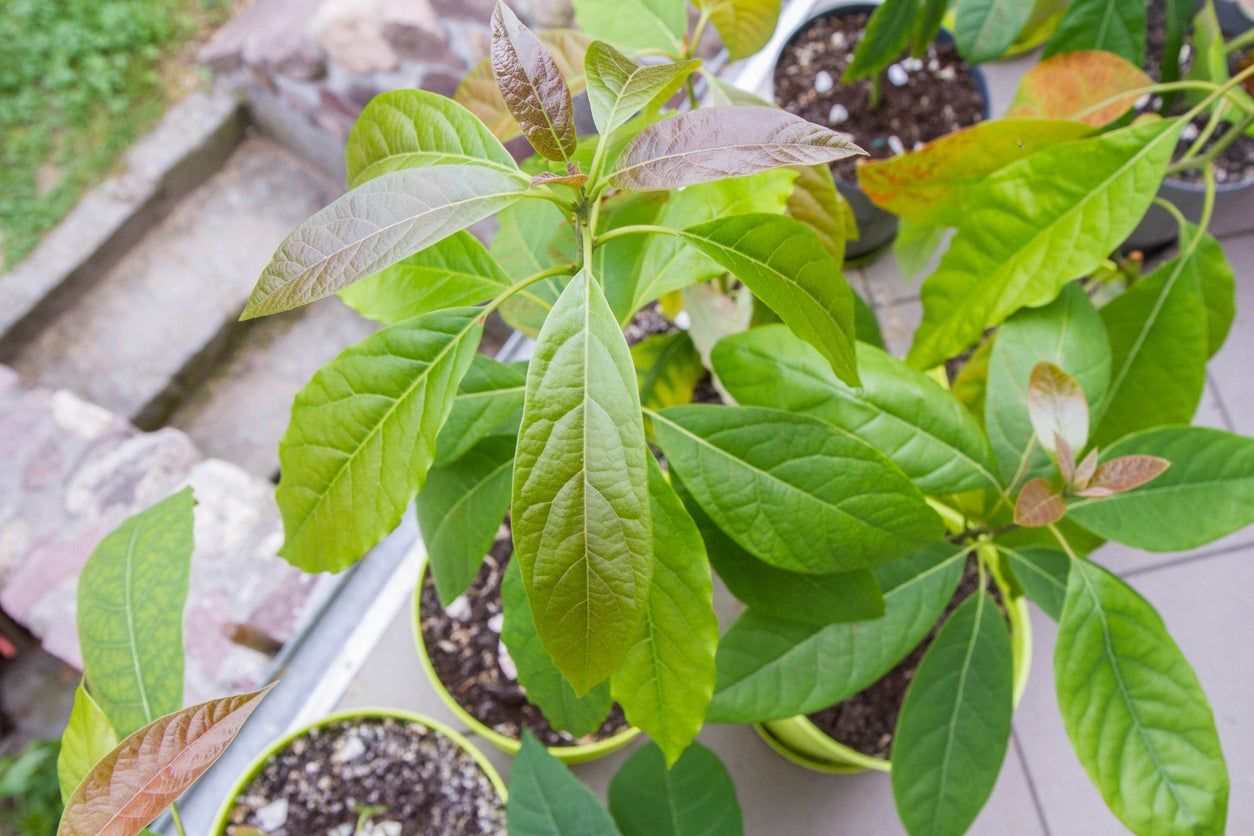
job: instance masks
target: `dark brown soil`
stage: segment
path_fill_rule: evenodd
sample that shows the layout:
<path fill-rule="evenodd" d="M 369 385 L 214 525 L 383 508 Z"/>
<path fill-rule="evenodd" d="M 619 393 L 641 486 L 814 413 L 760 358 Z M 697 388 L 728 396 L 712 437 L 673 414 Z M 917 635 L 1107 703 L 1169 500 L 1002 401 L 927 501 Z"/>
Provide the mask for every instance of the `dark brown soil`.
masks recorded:
<path fill-rule="evenodd" d="M 1243 134 L 1215 159 L 1215 177 L 1217 183 L 1236 183 L 1254 180 L 1254 138 Z M 1154 0 L 1148 7 L 1148 30 L 1146 60 L 1146 71 L 1153 79 L 1160 80 L 1162 59 L 1166 38 L 1166 20 L 1163 0 Z M 1174 155 L 1177 159 L 1187 151 L 1204 127 L 1210 114 L 1204 112 L 1185 127 Z M 1185 113 L 1191 106 L 1178 95 L 1166 111 L 1166 115 L 1179 115 Z M 1200 183 L 1202 179 L 1201 169 L 1190 169 L 1173 175 L 1173 179 Z M 1162 109 L 1163 99 L 1159 96 L 1153 96 L 1139 108 L 1140 112 L 1157 112 Z M 1235 52 L 1229 59 L 1229 70 L 1232 75 L 1238 72 L 1244 55 Z M 1202 149 L 1208 149 L 1224 134 L 1231 124 L 1223 123 Z M 1181 57 L 1180 76 L 1185 76 L 1191 63 L 1192 54 Z M 1186 37 L 1186 45 L 1191 41 L 1191 35 Z"/>
<path fill-rule="evenodd" d="M 889 758 L 895 724 L 907 689 L 926 651 L 946 619 L 978 586 L 978 572 L 974 559 L 970 559 L 958 588 L 943 614 L 921 644 L 894 668 L 866 689 L 843 702 L 807 716 L 817 727 L 835 740 L 864 754 L 882 758 Z M 990 577 L 987 588 L 1001 605 L 1001 594 Z"/>
<path fill-rule="evenodd" d="M 776 101 L 787 111 L 853 136 L 854 141 L 874 159 L 891 157 L 981 120 L 985 102 L 967 65 L 962 62 L 952 41 L 939 39 L 928 46 L 927 53 L 918 60 L 905 55 L 881 78 L 882 100 L 878 107 L 869 107 L 870 78 L 849 84 L 840 81 L 870 15 L 864 12 L 832 13 L 817 19 L 794 36 L 783 49 L 774 76 Z M 844 182 L 856 181 L 855 157 L 832 164 L 834 173 Z"/>
<path fill-rule="evenodd" d="M 635 345 L 656 334 L 671 333 L 678 328 L 664 316 L 657 301 L 653 301 L 641 308 L 623 330 L 628 345 Z"/>
<path fill-rule="evenodd" d="M 554 729 L 536 706 L 527 701 L 525 691 L 516 681 L 513 665 L 500 639 L 502 612 L 500 585 L 513 548 L 508 528 L 503 528 L 470 589 L 446 609 L 441 609 L 432 574 L 425 574 L 421 596 L 421 633 L 431 662 L 440 680 L 453 699 L 474 718 L 507 737 L 520 739 L 523 727 L 529 729 L 547 746 L 567 746 L 604 740 L 629 727 L 619 705 L 615 704 L 599 730 L 582 738 Z"/>
<path fill-rule="evenodd" d="M 489 779 L 472 757 L 451 739 L 421 725 L 387 718 L 345 721 L 311 731 L 274 756 L 240 796 L 231 814 L 228 834 L 252 827 L 270 836 L 353 835 L 361 818 L 367 819 L 361 832 L 441 836 L 448 834 L 505 834 L 505 809 Z"/>

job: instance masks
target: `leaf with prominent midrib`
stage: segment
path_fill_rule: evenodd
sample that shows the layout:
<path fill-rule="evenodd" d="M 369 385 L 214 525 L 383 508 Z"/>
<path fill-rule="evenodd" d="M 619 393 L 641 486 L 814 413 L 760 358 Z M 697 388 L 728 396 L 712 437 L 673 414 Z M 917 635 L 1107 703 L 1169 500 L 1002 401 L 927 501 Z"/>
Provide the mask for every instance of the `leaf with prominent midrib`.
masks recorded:
<path fill-rule="evenodd" d="M 513 763 L 509 777 L 507 815 L 507 832 L 513 836 L 618 836 L 619 832 L 612 819 L 599 800 L 587 786 L 573 775 L 569 769 L 549 753 L 529 730 L 523 733 L 521 748 Z"/>
<path fill-rule="evenodd" d="M 1028 387 L 1033 368 L 1043 360 L 1052 363 L 1077 380 L 1090 404 L 1099 405 L 1106 392 L 1110 374 L 1110 353 L 1103 322 L 1081 286 L 1071 285 L 1065 288 L 1058 299 L 1045 307 L 1026 309 L 1013 316 L 999 329 L 989 360 L 984 412 L 986 429 L 1001 477 L 1008 486 L 1017 474 L 1021 485 L 1026 479 L 1053 473 L 1053 465 L 1035 437 L 1028 410 Z"/>
<path fill-rule="evenodd" d="M 843 135 L 776 108 L 764 107 L 714 107 L 678 114 L 647 127 L 631 141 L 621 154 L 611 180 L 615 187 L 636 190 L 671 189 L 698 183 L 751 174 L 779 167 L 827 163 L 864 153 Z"/>
<path fill-rule="evenodd" d="M 818 625 L 746 613 L 721 637 L 717 657 L 718 679 L 706 720 L 719 723 L 752 723 L 822 710 L 864 689 L 897 664 L 927 635 L 951 598 L 963 573 L 962 554 L 956 546 L 940 543 L 907 558 L 878 567 L 875 572 L 885 593 L 885 614 L 879 618 L 850 624 Z"/>
<path fill-rule="evenodd" d="M 445 607 L 470 587 L 478 572 L 484 557 L 491 548 L 509 507 L 511 474 L 515 439 L 510 436 L 497 435 L 484 438 L 451 464 L 431 469 L 416 502 L 417 515 L 441 604 Z"/>
<path fill-rule="evenodd" d="M 164 716 L 132 734 L 90 771 L 68 801 L 57 832 L 59 836 L 91 836 L 138 833 L 172 803 L 216 761 L 269 690 L 211 700 Z"/>
<path fill-rule="evenodd" d="M 858 184 L 872 202 L 900 217 L 917 224 L 945 227 L 955 226 L 966 195 L 989 175 L 1040 150 L 1085 136 L 1092 129 L 1080 123 L 1058 119 L 998 119 L 984 122 L 944 135 L 916 150 L 884 159 L 869 161 L 857 167 Z"/>
<path fill-rule="evenodd" d="M 1189 423 L 1201 400 L 1206 381 L 1206 363 L 1208 356 L 1208 327 L 1206 306 L 1201 291 L 1197 257 L 1198 249 L 1165 262 L 1099 311 L 1109 337 L 1112 357 L 1110 384 L 1102 404 L 1103 414 L 1093 433 L 1093 443 L 1103 446 L 1131 432 L 1167 424 Z"/>
<path fill-rule="evenodd" d="M 1057 54 L 1086 50 L 1100 50 L 1121 56 L 1137 67 L 1144 66 L 1147 34 L 1147 3 L 1127 0 L 1073 0 L 1053 35 L 1045 45 L 1044 54 L 1047 58 Z"/>
<path fill-rule="evenodd" d="M 485 302 L 509 287 L 510 279 L 476 237 L 463 230 L 339 291 L 340 299 L 363 316 L 388 325 L 436 310 Z"/>
<path fill-rule="evenodd" d="M 66 802 L 91 769 L 117 746 L 118 740 L 112 726 L 104 713 L 81 683 L 76 689 L 72 709 L 63 735 L 57 759 L 57 772 L 62 802 Z"/>
<path fill-rule="evenodd" d="M 1000 57 L 1014 42 L 1031 15 L 1034 4 L 1025 0 L 957 0 L 954 39 L 965 61 L 978 64 Z"/>
<path fill-rule="evenodd" d="M 490 166 L 512 173 L 517 171 L 517 165 L 501 143 L 475 115 L 453 100 L 425 90 L 404 89 L 384 92 L 373 98 L 361 112 L 348 138 L 345 155 L 349 187 L 359 185 L 384 173 L 429 165 L 455 163 Z"/>
<path fill-rule="evenodd" d="M 593 36 L 629 49 L 638 50 L 650 49 L 679 52 L 687 19 L 683 0 L 622 0 L 616 3 L 607 3 L 602 0 L 573 0 L 574 15 L 579 28 Z"/>
<path fill-rule="evenodd" d="M 1151 551 L 1179 551 L 1194 548 L 1254 523 L 1254 439 L 1214 429 L 1199 427 L 1162 427 L 1127 436 L 1103 451 L 1102 461 L 1129 455 L 1153 455 L 1171 462 L 1167 470 L 1141 488 L 1099 499 L 1073 500 L 1068 511 L 1069 518 L 1102 537 Z"/>
<path fill-rule="evenodd" d="M 540 708 L 549 724 L 578 738 L 594 732 L 602 725 L 612 706 L 609 682 L 600 683 L 582 697 L 576 695 L 572 686 L 555 666 L 552 658 L 540 642 L 517 560 L 509 560 L 501 585 L 504 619 L 500 635 L 517 670 L 517 681 L 526 691 L 528 701 Z"/>
<path fill-rule="evenodd" d="M 339 571 L 351 564 L 393 530 L 422 485 L 436 453 L 436 437 L 450 412 L 459 382 L 470 365 L 482 333 L 479 308 L 458 308 L 417 317 L 384 329 L 349 348 L 317 372 L 295 398 L 290 423 L 279 445 L 281 476 L 276 495 L 284 523 L 285 541 L 279 553 L 304 571 Z"/>
<path fill-rule="evenodd" d="M 763 214 L 747 214 L 713 221 L 686 229 L 682 234 L 690 242 L 735 275 L 798 336 L 819 350 L 839 378 L 852 385 L 858 385 L 854 347 L 854 310 L 853 293 L 836 263 L 813 232 L 793 218 Z"/>
<path fill-rule="evenodd" d="M 439 165 L 384 174 L 350 191 L 299 225 L 281 244 L 253 290 L 241 318 L 248 319 L 296 308 L 342 289 L 358 279 L 377 272 L 498 211 L 516 200 L 528 188 L 525 180 L 496 169 L 462 165 Z"/>
<path fill-rule="evenodd" d="M 960 835 L 965 833 L 994 788 L 1009 742 L 1013 708 L 1012 689 L 1013 669 L 1010 636 L 998 605 L 982 590 L 969 596 L 949 617 L 923 657 L 905 695 L 896 724 L 892 747 L 892 787 L 897 809 L 909 834 Z"/>
<path fill-rule="evenodd" d="M 641 747 L 618 769 L 608 788 L 608 807 L 624 836 L 735 836 L 743 833 L 743 818 L 733 782 L 726 768 L 714 753 L 699 743 L 693 743 L 673 765 L 667 761 L 658 747 L 652 744 Z"/>
<path fill-rule="evenodd" d="M 861 386 L 852 388 L 836 378 L 827 362 L 813 349 L 780 326 L 764 326 L 723 339 L 714 349 L 711 363 L 727 391 L 741 404 L 774 407 L 813 416 L 855 434 L 889 457 L 926 493 L 936 495 L 997 486 L 989 447 L 979 426 L 963 405 L 934 381 L 880 350 L 862 343 L 856 347 Z"/>
<path fill-rule="evenodd" d="M 1074 119 L 1095 127 L 1101 127 L 1118 118 L 1134 105 L 1139 97 L 1135 91 L 1154 83 L 1143 70 L 1115 54 L 1097 49 L 1058 54 L 1029 69 L 1021 80 L 1008 116 L 1068 120 Z M 1107 101 L 1111 102 L 1093 111 L 1093 107 Z M 1114 98 L 1125 92 L 1131 94 L 1121 99 Z"/>
<path fill-rule="evenodd" d="M 517 17 L 502 0 L 498 0 L 491 18 L 491 59 L 493 72 L 503 99 L 530 144 L 542 155 L 554 160 L 566 160 L 573 154 L 577 143 L 570 89 L 546 47 Z"/>
<path fill-rule="evenodd" d="M 597 129 L 603 135 L 608 134 L 627 122 L 634 114 L 656 97 L 665 96 L 668 90 L 673 93 L 700 64 L 699 59 L 666 64 L 642 66 L 603 41 L 596 41 L 589 47 L 585 61 L 589 102 Z"/>
<path fill-rule="evenodd" d="M 676 475 L 671 474 L 674 489 L 700 531 L 710 563 L 732 595 L 757 614 L 821 625 L 872 619 L 884 614 L 884 598 L 874 573 L 867 569 L 818 575 L 790 572 L 773 567 L 743 550 L 713 523 L 687 491 Z"/>
<path fill-rule="evenodd" d="M 542 642 L 578 693 L 584 693 L 615 671 L 637 638 L 646 608 L 653 557 L 645 441 L 634 370 L 628 348 L 598 283 L 584 269 L 571 280 L 541 330 L 530 364 L 513 480 L 513 539 Z"/>
<path fill-rule="evenodd" d="M 1151 605 L 1115 576 L 1087 560 L 1073 561 L 1054 656 L 1054 671 L 1060 712 L 1077 756 L 1114 814 L 1135 833 L 1221 833 L 1226 824 L 1229 783 L 1213 715 L 1196 676 Z"/>
<path fill-rule="evenodd" d="M 696 0 L 697 8 L 708 9 L 710 22 L 714 25 L 732 61 L 748 57 L 765 47 L 775 30 L 781 8 L 781 0 Z"/>
<path fill-rule="evenodd" d="M 812 417 L 771 409 L 696 404 L 668 408 L 652 418 L 656 436 L 670 464 L 708 515 L 741 546 L 766 562 L 783 569 L 819 574 L 863 568 L 904 556 L 941 535 L 940 520 L 903 473 L 884 456 L 858 438 Z"/>
<path fill-rule="evenodd" d="M 1061 616 L 1066 593 L 1070 559 L 1066 554 L 1055 549 L 1028 546 L 1020 549 L 1011 549 L 999 544 L 998 548 L 1009 557 L 1014 576 L 1018 580 L 1029 597 L 1056 622 Z"/>
<path fill-rule="evenodd" d="M 792 169 L 779 169 L 750 176 L 694 185 L 672 194 L 652 221 L 640 221 L 678 229 L 729 216 L 748 213 L 765 213 L 782 214 L 792 193 L 796 175 Z M 614 308 L 624 323 L 641 307 L 671 291 L 679 290 L 722 275 L 726 269 L 682 237 L 667 235 L 629 236 L 643 241 L 643 250 L 636 265 L 637 278 L 633 288 L 630 308 L 624 312 L 616 304 Z M 612 246 L 620 242 L 616 239 L 608 244 Z"/>
<path fill-rule="evenodd" d="M 718 622 L 712 605 L 712 581 L 701 535 L 654 460 L 649 459 L 649 486 L 653 526 L 654 568 L 642 633 L 611 680 L 613 697 L 623 708 L 629 722 L 643 730 L 664 751 L 666 764 L 673 765 L 701 729 L 714 684 Z"/>
<path fill-rule="evenodd" d="M 98 544 L 82 568 L 77 587 L 77 625 L 85 679 L 93 696 L 119 735 L 126 736 L 157 717 L 180 709 L 183 700 L 184 672 L 183 621 L 193 549 L 193 510 L 195 503 L 191 489 L 187 487 L 124 521 Z"/>
<path fill-rule="evenodd" d="M 998 324 L 1019 308 L 1043 305 L 1054 299 L 1066 283 L 1092 271 L 1128 236 L 1147 210 L 1163 177 L 1182 125 L 1179 120 L 1159 120 L 1139 124 L 1095 137 L 1053 146 L 1001 169 L 967 192 L 960 228 L 936 271 L 925 280 L 921 293 L 925 312 L 907 360 L 917 368 L 928 368 L 965 351 L 989 327 Z M 1051 187 L 1040 190 L 1039 183 L 1048 181 Z"/>
<path fill-rule="evenodd" d="M 476 354 L 462 380 L 448 417 L 438 435 L 435 464 L 441 466 L 456 461 L 471 447 L 489 434 L 505 434 L 516 437 L 522 408 L 526 381 L 526 362 L 506 365 L 481 354 Z"/>

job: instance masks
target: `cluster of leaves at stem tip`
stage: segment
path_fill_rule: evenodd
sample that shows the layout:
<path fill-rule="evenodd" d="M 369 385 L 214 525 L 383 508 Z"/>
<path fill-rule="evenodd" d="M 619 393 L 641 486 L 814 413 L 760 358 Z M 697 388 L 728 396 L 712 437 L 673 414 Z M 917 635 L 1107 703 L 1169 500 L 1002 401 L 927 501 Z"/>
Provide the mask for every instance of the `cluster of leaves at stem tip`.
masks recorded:
<path fill-rule="evenodd" d="M 1025 76 L 1009 114 L 857 169 L 860 189 L 902 221 L 898 257 L 924 265 L 945 248 L 922 288 L 923 320 L 904 362 L 884 350 L 871 312 L 841 276 L 844 243 L 858 234 L 828 164 L 860 152 L 849 138 L 780 111 L 707 75 L 694 49 L 709 22 L 736 56 L 765 44 L 778 9 L 767 3 L 704 3 L 691 33 L 682 2 L 635 0 L 630 7 L 580 0 L 574 7 L 582 30 L 533 34 L 502 4 L 493 12 L 491 58 L 470 73 L 452 101 L 420 90 L 384 93 L 367 106 L 348 140 L 349 192 L 293 231 L 260 279 L 244 316 L 277 314 L 331 294 L 387 326 L 328 363 L 298 395 L 280 451 L 284 557 L 307 571 L 342 571 L 393 530 L 415 498 L 439 596 L 445 605 L 467 590 L 507 513 L 514 536 L 502 631 L 529 697 L 555 726 L 581 735 L 597 728 L 614 700 L 679 771 L 703 722 L 753 723 L 805 715 L 849 698 L 893 668 L 944 618 L 907 692 L 893 739 L 892 785 L 900 816 L 910 833 L 962 833 L 993 790 L 1005 753 L 1023 658 L 1003 613 L 1021 609 L 1026 595 L 1060 623 L 1054 671 L 1062 719 L 1079 758 L 1113 812 L 1136 833 L 1221 831 L 1229 785 L 1212 713 L 1196 677 L 1150 603 L 1088 555 L 1107 540 L 1151 551 L 1192 549 L 1254 522 L 1254 439 L 1191 425 L 1209 361 L 1234 320 L 1234 277 L 1208 228 L 1214 196 L 1213 143 L 1176 151 L 1183 126 L 1200 115 L 1208 138 L 1247 130 L 1254 105 L 1241 87 L 1254 73 L 1196 61 L 1187 78 L 1154 83 L 1116 43 L 1080 40 L 1095 2 L 1071 2 L 1041 64 Z M 1116 252 L 1153 203 L 1163 177 L 1189 167 L 1202 170 L 1207 205 L 1197 226 L 1180 219 L 1180 251 L 1147 273 Z M 537 340 L 529 362 L 503 364 L 475 353 L 490 313 Z M 122 734 L 161 714 L 121 704 L 88 663 L 87 693 Z M 646 306 L 686 326 L 628 346 L 623 330 Z M 711 602 L 713 571 L 747 608 L 720 638 Z M 1147 92 L 1184 98 L 1181 116 L 1127 115 Z M 511 793 L 511 821 L 555 777 L 529 760 L 532 788 Z M 578 135 L 572 93 L 584 92 L 598 133 Z M 982 582 L 951 614 L 943 615 L 969 564 Z M 498 228 L 489 248 L 466 229 L 494 214 Z M 522 136 L 537 153 L 519 165 L 501 143 Z M 1212 34 L 1209 2 L 1192 22 L 1196 47 Z M 708 373 L 723 404 L 689 403 Z M 594 833 L 624 825 L 583 810 Z M 715 106 L 697 109 L 696 77 Z"/>

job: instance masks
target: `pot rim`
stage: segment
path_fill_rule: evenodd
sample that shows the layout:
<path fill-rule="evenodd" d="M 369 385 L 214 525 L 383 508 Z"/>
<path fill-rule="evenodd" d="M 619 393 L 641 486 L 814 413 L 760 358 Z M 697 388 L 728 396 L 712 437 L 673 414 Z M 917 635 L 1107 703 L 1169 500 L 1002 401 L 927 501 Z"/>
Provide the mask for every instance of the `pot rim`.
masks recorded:
<path fill-rule="evenodd" d="M 784 757 L 802 767 L 821 772 L 845 774 L 872 771 L 891 772 L 891 759 L 864 754 L 826 734 L 804 715 L 795 716 L 754 724 L 755 730 L 770 747 Z M 1025 597 L 1011 595 L 1007 584 L 994 574 L 994 581 L 1010 604 L 1007 608 L 1007 617 L 1011 626 L 1011 640 L 1014 671 L 1012 696 L 1014 706 L 1018 706 L 1026 689 L 1031 666 L 1032 642 L 1029 611 Z M 831 761 L 819 760 L 797 751 L 788 746 L 772 732 L 772 727 L 784 727 L 831 755 Z"/>
<path fill-rule="evenodd" d="M 803 21 L 793 29 L 781 43 L 771 60 L 771 69 L 765 80 L 767 98 L 778 105 L 774 81 L 776 71 L 780 63 L 784 52 L 800 33 L 821 18 L 840 13 L 851 13 L 855 11 L 869 11 L 882 4 L 883 0 L 818 0 Z M 970 71 L 972 80 L 982 99 L 980 122 L 987 121 L 991 118 L 991 98 L 985 75 L 978 65 L 969 64 L 964 59 L 963 63 Z M 935 40 L 953 40 L 952 33 L 942 25 Z M 852 181 L 836 178 L 838 182 L 854 187 L 858 186 L 856 179 Z"/>
<path fill-rule="evenodd" d="M 447 737 L 472 758 L 488 778 L 503 806 L 508 800 L 507 786 L 497 770 L 483 753 L 463 735 L 445 724 L 427 716 L 399 709 L 380 707 L 343 709 L 331 713 L 320 719 L 281 735 L 258 754 L 247 766 L 225 796 L 209 832 L 214 836 L 225 834 L 231 810 L 241 793 L 257 776 L 271 758 L 311 731 L 346 720 L 370 720 L 390 718 L 422 726 Z"/>
<path fill-rule="evenodd" d="M 440 699 L 452 713 L 468 726 L 471 732 L 485 739 L 498 749 L 512 756 L 517 754 L 521 747 L 521 741 L 498 732 L 473 716 L 454 699 L 438 676 L 431 661 L 422 635 L 421 620 L 421 591 L 428 571 L 429 561 L 424 559 L 415 591 L 411 622 L 413 637 L 422 667 Z M 590 743 L 546 747 L 550 754 L 567 764 L 579 764 L 608 755 L 619 750 L 640 734 L 640 729 L 630 724 L 626 729 L 607 738 Z"/>

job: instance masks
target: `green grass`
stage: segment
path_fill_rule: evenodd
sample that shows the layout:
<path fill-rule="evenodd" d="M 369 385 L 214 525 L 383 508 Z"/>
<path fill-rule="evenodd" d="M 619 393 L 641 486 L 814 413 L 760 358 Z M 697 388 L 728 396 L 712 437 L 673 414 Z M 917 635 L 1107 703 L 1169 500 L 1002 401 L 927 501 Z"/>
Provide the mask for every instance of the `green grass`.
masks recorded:
<path fill-rule="evenodd" d="M 59 745 L 57 741 L 34 741 L 17 753 L 0 755 L 0 823 L 4 824 L 0 831 L 7 836 L 54 836 L 61 813 L 61 800 L 56 768 Z"/>
<path fill-rule="evenodd" d="M 0 0 L 0 268 L 14 266 L 73 206 L 83 193 L 114 168 L 124 149 L 159 118 L 175 88 L 187 83 L 170 58 L 227 14 L 227 0 Z"/>

